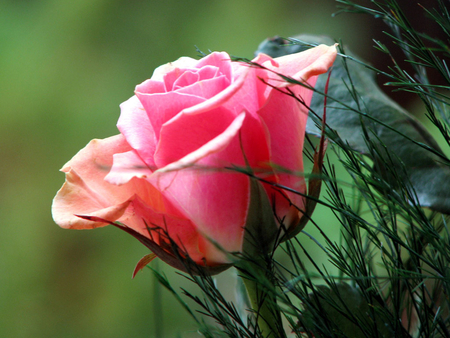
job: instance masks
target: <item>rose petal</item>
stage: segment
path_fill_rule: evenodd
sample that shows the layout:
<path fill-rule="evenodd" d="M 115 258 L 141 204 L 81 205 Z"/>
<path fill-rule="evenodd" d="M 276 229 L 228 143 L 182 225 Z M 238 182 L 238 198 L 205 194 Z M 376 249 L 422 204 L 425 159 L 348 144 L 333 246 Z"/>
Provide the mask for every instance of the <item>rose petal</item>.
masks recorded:
<path fill-rule="evenodd" d="M 164 75 L 163 80 L 164 78 L 164 84 L 166 92 L 173 91 L 174 89 L 174 85 L 178 78 L 187 72 L 191 74 L 195 71 L 192 70 L 179 68 L 174 68 L 169 72 L 165 74 Z M 144 92 L 146 93 L 151 94 L 154 92 L 148 91 Z M 141 88 L 139 91 L 142 92 Z M 194 76 L 199 77 L 194 74 Z"/>
<path fill-rule="evenodd" d="M 273 90 L 267 101 L 267 104 L 258 112 L 264 122 L 268 130 L 271 158 L 271 162 L 277 166 L 280 166 L 294 172 L 303 172 L 303 148 L 306 122 L 308 114 L 306 108 L 290 96 L 277 90 Z M 287 174 L 278 173 L 278 183 L 285 186 L 305 194 L 305 182 L 304 177 Z M 278 216 L 282 217 L 288 210 L 281 210 L 288 208 L 284 197 L 278 194 L 277 209 Z M 300 208 L 303 208 L 304 202 L 303 197 L 297 194 L 286 192 L 293 204 Z"/>
<path fill-rule="evenodd" d="M 124 151 L 130 148 L 121 134 L 102 140 L 93 140 L 60 170 L 66 173 L 66 181 L 53 200 L 52 209 L 53 217 L 56 223 L 65 228 L 71 228 L 82 229 L 106 225 L 85 221 L 73 215 L 80 214 L 97 212 L 99 217 L 110 217 L 116 219 L 122 215 L 127 205 L 122 205 L 133 193 L 109 184 L 103 180 L 112 163 L 112 153 L 116 151 Z"/>
<path fill-rule="evenodd" d="M 230 82 L 232 79 L 232 63 L 228 54 L 224 52 L 213 52 L 198 61 L 195 67 L 199 69 L 205 67 L 214 66 L 218 68 L 220 73 L 221 74 L 225 75 Z"/>
<path fill-rule="evenodd" d="M 174 90 L 188 86 L 195 83 L 199 81 L 199 74 L 196 72 L 192 70 L 184 70 L 181 75 L 177 77 L 173 84 L 172 89 L 173 90 Z"/>
<path fill-rule="evenodd" d="M 154 156 L 155 162 L 159 168 L 163 167 L 179 160 L 185 156 L 195 151 L 224 132 L 228 128 L 235 118 L 231 112 L 220 107 L 200 114 L 189 114 L 181 113 L 168 122 L 161 128 L 160 139 L 156 152 Z"/>
<path fill-rule="evenodd" d="M 210 173 L 197 171 L 189 169 L 159 174 L 157 182 L 162 188 L 163 194 L 185 214 L 187 218 L 191 219 L 200 233 L 216 242 L 227 251 L 237 251 L 241 249 L 243 232 L 249 200 L 249 179 L 245 175 L 232 172 L 218 172 Z"/>
<path fill-rule="evenodd" d="M 139 85 L 135 87 L 139 87 L 140 91 L 148 93 L 162 93 L 166 92 L 166 90 L 164 82 L 155 80 L 153 78 L 146 80 L 142 83 Z"/>
<path fill-rule="evenodd" d="M 104 139 L 95 139 L 89 142 L 87 146 L 82 149 L 67 163 L 63 167 L 61 171 L 65 173 L 72 171 L 76 172 L 83 180 L 90 189 L 96 194 L 100 196 L 106 196 L 110 195 L 116 202 L 123 202 L 131 196 L 123 190 L 111 185 L 103 180 L 111 168 L 113 160 L 113 153 L 128 152 L 131 148 L 121 134 Z"/>
<path fill-rule="evenodd" d="M 199 231 L 207 237 L 218 242 L 226 251 L 237 251 L 241 249 L 243 227 L 245 223 L 249 196 L 249 188 L 248 179 L 245 175 L 233 172 L 208 171 L 192 169 L 170 171 L 186 164 L 191 164 L 198 161 L 201 167 L 205 166 L 209 168 L 222 168 L 224 163 L 230 163 L 234 162 L 243 163 L 243 156 L 238 154 L 240 158 L 236 158 L 237 154 L 231 151 L 224 154 L 219 151 L 229 147 L 230 142 L 234 143 L 233 150 L 239 146 L 237 134 L 242 124 L 245 114 L 241 114 L 230 126 L 227 131 L 195 152 L 155 173 L 151 180 L 173 204 L 178 206 L 181 211 L 193 222 Z"/>
<path fill-rule="evenodd" d="M 260 123 L 258 132 L 258 121 L 248 114 L 242 112 L 223 133 L 200 148 L 181 159 L 155 172 L 150 181 L 175 205 L 194 223 L 198 230 L 208 238 L 214 240 L 227 251 L 240 251 L 242 243 L 242 238 L 249 202 L 249 179 L 246 175 L 236 171 L 224 170 L 224 166 L 246 166 L 245 158 L 242 152 L 246 153 L 247 160 L 254 166 L 269 161 L 269 154 L 262 125 Z M 198 164 L 190 169 L 186 167 L 194 164 Z M 242 133 L 238 134 L 241 129 Z"/>
<path fill-rule="evenodd" d="M 259 77 L 260 73 L 259 70 L 249 67 L 246 65 L 241 65 L 241 67 L 236 68 L 235 78 L 231 84 L 216 95 L 205 101 L 194 106 L 192 106 L 183 110 L 183 114 L 198 114 L 222 107 L 232 112 L 236 116 L 244 110 L 252 115 L 256 115 L 256 112 L 265 99 L 259 94 L 264 92 L 266 86 Z"/>
<path fill-rule="evenodd" d="M 173 90 L 186 87 L 201 81 L 210 80 L 219 77 L 223 77 L 227 78 L 225 75 L 220 73 L 220 69 L 216 67 L 212 66 L 205 66 L 200 69 L 191 70 L 187 70 L 180 76 L 176 80 L 173 85 Z M 229 78 L 228 81 L 229 84 Z"/>
<path fill-rule="evenodd" d="M 147 113 L 155 134 L 157 141 L 159 141 L 159 135 L 162 125 L 182 111 L 183 109 L 194 106 L 205 101 L 202 97 L 175 92 L 171 92 L 160 94 L 147 94 L 136 91 L 136 95 L 139 99 Z"/>
<path fill-rule="evenodd" d="M 133 179 L 126 184 L 119 186 L 108 183 L 104 179 L 112 165 L 113 153 L 118 152 L 129 151 L 130 147 L 121 134 L 102 140 L 94 140 L 81 150 L 61 170 L 66 173 L 66 181 L 53 200 L 52 209 L 53 217 L 56 223 L 65 228 L 84 229 L 105 226 L 105 223 L 87 221 L 74 215 L 86 215 L 95 216 L 113 222 L 118 220 L 129 223 L 128 226 L 133 226 L 131 219 L 133 215 L 129 213 L 128 208 L 131 200 L 136 194 L 148 204 L 159 210 L 165 210 L 163 198 L 159 192 L 144 180 Z"/>
<path fill-rule="evenodd" d="M 166 249 L 170 248 L 170 242 L 167 236 L 177 244 L 181 250 L 187 252 L 191 258 L 198 263 L 203 263 L 205 255 L 199 249 L 199 235 L 196 229 L 190 220 L 184 218 L 176 217 L 165 212 L 159 212 L 147 204 L 142 200 L 136 197 L 132 202 L 132 206 L 135 215 L 134 219 L 139 220 L 132 229 L 151 239 L 162 246 L 166 245 Z"/>
<path fill-rule="evenodd" d="M 245 113 L 242 113 L 233 120 L 226 130 L 216 137 L 201 147 L 185 156 L 179 160 L 175 162 L 169 164 L 162 168 L 158 169 L 155 173 L 162 173 L 181 169 L 192 165 L 196 163 L 201 159 L 211 154 L 218 152 L 222 150 L 229 145 L 233 138 L 235 138 L 238 132 L 242 126 L 245 118 Z M 225 163 L 221 163 L 222 166 Z"/>
<path fill-rule="evenodd" d="M 94 222 L 79 218 L 75 215 L 90 215 L 109 220 L 114 221 L 120 218 L 123 214 L 128 206 L 128 202 L 113 205 L 102 196 L 90 189 L 83 180 L 76 172 L 71 170 L 66 175 L 66 181 L 55 197 L 52 204 L 52 213 L 55 223 L 64 228 L 73 229 L 90 229 L 107 225 L 107 223 L 99 222 Z"/>
<path fill-rule="evenodd" d="M 313 76 L 325 73 L 333 63 L 336 57 L 336 45 L 332 46 L 320 45 L 302 52 L 279 57 L 275 59 L 279 66 L 275 66 L 270 62 L 266 61 L 263 65 L 269 69 L 271 69 L 280 74 L 286 75 L 298 81 L 304 82 Z M 278 76 L 272 76 L 271 84 L 278 86 L 288 86 L 292 85 L 279 78 Z"/>
<path fill-rule="evenodd" d="M 181 57 L 175 61 L 165 64 L 160 66 L 155 69 L 151 78 L 151 80 L 158 81 L 162 83 L 164 82 L 164 76 L 171 71 L 176 68 L 185 69 L 195 68 L 195 66 L 198 62 L 197 60 L 189 57 Z M 142 90 L 142 92 L 147 92 L 144 90 Z"/>
<path fill-rule="evenodd" d="M 221 76 L 223 76 L 227 77 L 226 74 L 222 74 L 219 67 L 211 66 L 207 65 L 209 66 L 205 66 L 198 70 L 199 80 L 200 81 L 201 81 L 214 78 Z"/>
<path fill-rule="evenodd" d="M 104 179 L 108 182 L 115 185 L 121 185 L 126 183 L 130 181 L 133 177 L 140 178 L 146 178 L 152 175 L 152 170 L 141 158 L 136 151 L 133 150 L 128 152 L 122 153 L 118 153 L 113 155 L 113 164 L 111 169 Z M 157 168 L 153 168 L 154 171 Z"/>
<path fill-rule="evenodd" d="M 205 99 L 210 99 L 215 95 L 219 93 L 229 86 L 229 80 L 223 75 L 212 79 L 203 80 L 182 88 L 177 90 L 178 93 L 188 94 L 201 97 Z"/>
<path fill-rule="evenodd" d="M 266 103 L 259 112 L 269 131 L 270 138 L 271 158 L 274 164 L 290 170 L 294 173 L 303 171 L 303 157 L 302 152 L 308 111 L 305 106 L 292 97 L 278 90 L 272 89 Z M 270 60 L 265 62 L 263 66 L 285 75 L 294 74 L 292 77 L 300 81 L 305 82 L 314 87 L 318 75 L 326 72 L 335 60 L 336 50 L 335 46 L 321 45 L 303 52 L 274 59 L 279 65 L 273 64 Z M 311 103 L 313 91 L 299 85 L 280 83 L 280 79 L 274 79 L 272 75 L 271 83 L 281 87 L 289 85 L 291 93 L 307 106 Z M 306 188 L 304 177 L 280 173 L 278 176 L 280 184 L 305 194 Z M 279 196 L 276 202 L 278 216 L 288 215 L 292 218 L 293 211 L 288 211 L 289 207 L 283 196 Z M 291 202 L 300 209 L 304 209 L 304 198 L 300 195 L 285 191 Z"/>
<path fill-rule="evenodd" d="M 131 98 L 120 105 L 121 113 L 117 125 L 119 130 L 125 137 L 129 145 L 139 153 L 139 155 L 146 164 L 151 167 L 155 167 L 153 156 L 156 149 L 156 137 L 154 131 L 147 114 L 139 100 L 136 96 L 132 96 Z"/>

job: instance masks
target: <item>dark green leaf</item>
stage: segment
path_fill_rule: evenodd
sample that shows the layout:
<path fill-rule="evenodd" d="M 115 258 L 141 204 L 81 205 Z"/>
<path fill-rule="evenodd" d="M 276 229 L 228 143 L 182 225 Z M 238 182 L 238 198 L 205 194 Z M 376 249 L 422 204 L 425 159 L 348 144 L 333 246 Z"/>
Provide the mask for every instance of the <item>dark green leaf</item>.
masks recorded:
<path fill-rule="evenodd" d="M 304 309 L 299 327 L 299 332 L 308 332 L 312 334 L 316 337 L 327 337 L 331 331 L 338 337 L 362 338 L 367 337 L 367 332 L 377 332 L 377 337 L 394 337 L 393 332 L 388 323 L 383 320 L 373 304 L 369 304 L 358 289 L 345 283 L 335 284 L 332 288 L 325 286 L 319 286 L 314 292 L 310 294 L 309 299 L 304 305 Z M 322 318 L 321 323 L 316 319 Z"/>

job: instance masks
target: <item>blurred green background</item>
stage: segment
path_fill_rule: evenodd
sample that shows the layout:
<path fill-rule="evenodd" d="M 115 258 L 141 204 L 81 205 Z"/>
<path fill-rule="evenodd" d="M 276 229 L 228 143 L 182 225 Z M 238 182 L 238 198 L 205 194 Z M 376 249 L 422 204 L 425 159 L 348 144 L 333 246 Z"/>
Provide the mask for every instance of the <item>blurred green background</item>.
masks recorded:
<path fill-rule="evenodd" d="M 150 77 L 154 68 L 182 56 L 197 57 L 196 45 L 201 51 L 224 50 L 233 55 L 252 58 L 254 50 L 263 39 L 276 35 L 287 37 L 301 33 L 324 34 L 343 41 L 365 58 L 371 58 L 371 29 L 366 17 L 347 14 L 332 18 L 336 3 L 332 0 L 164 0 L 75 0 L 0 0 L 0 174 L 0 220 L 1 224 L 0 259 L 0 337 L 153 337 L 155 311 L 161 311 L 165 337 L 194 337 L 195 326 L 171 295 L 164 291 L 162 309 L 155 309 L 153 299 L 154 278 L 147 268 L 132 281 L 131 274 L 137 261 L 149 251 L 133 238 L 111 227 L 90 231 L 63 231 L 51 220 L 50 207 L 53 197 L 64 181 L 64 175 L 58 169 L 91 139 L 108 137 L 117 133 L 115 125 L 119 115 L 119 104 L 132 96 L 135 85 Z M 177 290 L 180 285 L 196 290 L 170 268 L 163 268 Z M 323 222 L 337 233 L 335 222 Z"/>

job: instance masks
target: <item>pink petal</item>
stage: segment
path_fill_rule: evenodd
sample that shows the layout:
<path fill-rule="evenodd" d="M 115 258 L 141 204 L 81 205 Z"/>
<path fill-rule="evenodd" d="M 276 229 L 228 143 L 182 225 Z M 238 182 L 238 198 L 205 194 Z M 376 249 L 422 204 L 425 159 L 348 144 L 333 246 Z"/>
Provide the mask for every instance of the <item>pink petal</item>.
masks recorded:
<path fill-rule="evenodd" d="M 164 82 L 164 76 L 168 73 L 175 69 L 175 68 L 186 69 L 194 68 L 198 61 L 195 59 L 188 57 L 181 57 L 175 61 L 165 64 L 160 66 L 155 69 L 151 78 L 151 80 L 158 81 L 162 83 Z M 139 91 L 145 92 L 149 92 L 151 91 L 146 91 L 142 88 L 140 88 Z"/>
<path fill-rule="evenodd" d="M 261 93 L 264 92 L 266 85 L 264 85 L 258 77 L 258 70 L 252 68 L 242 64 L 241 67 L 236 68 L 236 77 L 231 84 L 216 95 L 205 101 L 194 106 L 184 109 L 183 113 L 188 114 L 198 114 L 212 110 L 221 107 L 230 111 L 236 116 L 244 111 L 254 115 L 264 100 L 262 98 Z"/>
<path fill-rule="evenodd" d="M 307 109 L 293 98 L 277 90 L 273 90 L 270 95 L 267 103 L 259 112 L 260 117 L 264 122 L 268 130 L 270 137 L 270 143 L 271 162 L 276 165 L 298 173 L 303 173 L 303 148 L 306 124 L 308 114 Z M 287 174 L 280 174 L 277 176 L 280 184 L 305 194 L 305 182 L 303 177 Z M 303 197 L 296 194 L 286 192 L 293 204 L 302 209 L 304 202 Z M 286 208 L 285 198 L 279 195 L 277 205 L 280 207 Z M 277 213 L 281 217 L 286 214 L 286 210 L 277 209 Z"/>
<path fill-rule="evenodd" d="M 165 86 L 163 81 L 158 81 L 152 78 L 145 81 L 139 85 L 138 86 L 140 91 L 148 93 L 162 93 L 166 92 Z"/>
<path fill-rule="evenodd" d="M 224 77 L 228 80 L 227 83 L 231 82 L 225 75 L 220 73 L 220 69 L 216 67 L 212 66 L 205 66 L 200 69 L 196 69 L 186 70 L 178 77 L 177 77 L 172 86 L 172 90 L 176 90 L 199 82 L 207 80 L 211 80 L 218 77 Z"/>
<path fill-rule="evenodd" d="M 201 97 L 205 99 L 210 99 L 215 95 L 219 93 L 229 86 L 229 80 L 223 75 L 218 77 L 210 79 L 200 81 L 185 87 L 176 90 L 179 93 L 188 94 Z"/>
<path fill-rule="evenodd" d="M 306 81 L 311 77 L 325 73 L 334 62 L 337 53 L 335 44 L 334 46 L 319 45 L 319 46 L 312 48 L 302 52 L 288 55 L 276 58 L 275 60 L 278 64 L 278 66 L 274 66 L 271 62 L 266 61 L 263 65 L 268 68 L 273 70 L 278 73 L 288 76 L 302 82 Z M 285 82 L 280 78 L 276 76 L 272 76 L 272 84 L 279 86 L 292 85 Z M 313 86 L 316 83 L 309 83 Z"/>
<path fill-rule="evenodd" d="M 218 68 L 214 66 L 205 66 L 198 70 L 199 80 L 200 81 L 201 81 L 214 78 L 220 76 L 225 76 L 226 78 L 226 74 L 222 74 L 220 71 L 220 68 Z"/>
<path fill-rule="evenodd" d="M 176 82 L 179 78 L 181 76 L 187 72 L 193 75 L 194 75 L 192 70 L 186 69 L 175 68 L 163 75 L 164 83 L 164 84 L 166 92 L 173 91 L 174 86 Z M 145 93 L 151 94 L 154 92 L 150 91 L 146 91 Z M 140 92 L 144 93 L 140 87 L 139 89 Z"/>
<path fill-rule="evenodd" d="M 220 151 L 227 147 L 231 141 L 235 138 L 242 126 L 245 118 L 245 113 L 242 113 L 234 119 L 222 133 L 213 139 L 194 151 L 188 154 L 179 160 L 175 162 L 169 164 L 162 168 L 156 171 L 160 173 L 172 171 L 191 166 L 196 163 L 203 158 L 212 154 Z M 220 167 L 222 167 L 226 163 L 221 163 Z"/>
<path fill-rule="evenodd" d="M 214 66 L 219 68 L 219 72 L 227 77 L 231 82 L 232 78 L 232 63 L 228 54 L 224 52 L 214 52 L 210 54 L 199 60 L 195 67 L 199 69 L 208 66 Z"/>
<path fill-rule="evenodd" d="M 271 159 L 274 164 L 285 168 L 293 172 L 293 175 L 283 174 L 278 175 L 280 184 L 302 193 L 306 191 L 304 178 L 294 174 L 303 172 L 303 163 L 302 154 L 308 109 L 288 95 L 278 90 L 271 90 L 266 104 L 259 112 L 269 131 L 270 139 Z M 274 59 L 278 65 L 269 60 L 265 62 L 264 66 L 286 76 L 290 76 L 302 82 L 308 82 L 309 85 L 314 86 L 318 75 L 327 71 L 334 61 L 336 56 L 336 48 L 322 45 L 303 52 Z M 272 75 L 271 83 L 280 87 L 289 85 L 292 93 L 308 107 L 310 103 L 313 91 L 299 85 L 295 86 L 281 81 Z M 286 202 L 284 197 L 279 195 L 277 205 L 277 212 L 279 216 L 288 215 L 291 219 L 295 217 Z M 304 198 L 299 195 L 286 191 L 290 201 L 300 209 L 304 209 Z"/>
<path fill-rule="evenodd" d="M 128 202 L 111 205 L 110 201 L 104 198 L 96 192 L 91 190 L 77 173 L 71 170 L 66 175 L 66 181 L 53 200 L 52 209 L 53 220 L 60 226 L 64 228 L 75 229 L 90 229 L 107 225 L 107 223 L 99 222 L 94 222 L 79 218 L 75 215 L 89 215 L 112 221 L 119 219 L 123 214 L 128 206 Z"/>
<path fill-rule="evenodd" d="M 199 76 L 197 72 L 192 70 L 182 70 L 182 71 L 181 75 L 177 76 L 176 80 L 173 82 L 172 89 L 170 90 L 174 90 L 188 86 L 199 81 Z M 168 74 L 167 73 L 166 78 Z"/>
<path fill-rule="evenodd" d="M 200 97 L 176 92 L 170 92 L 162 94 L 147 94 L 136 91 L 136 95 L 139 99 L 147 113 L 157 139 L 158 141 L 160 130 L 163 124 L 178 114 L 184 109 L 194 106 L 204 101 L 204 99 Z"/>
<path fill-rule="evenodd" d="M 147 114 L 142 105 L 136 96 L 134 96 L 120 105 L 121 113 L 117 125 L 118 128 L 127 141 L 130 146 L 137 151 L 142 159 L 148 166 L 153 167 L 154 163 L 153 156 L 156 149 L 156 139 L 154 131 Z"/>
<path fill-rule="evenodd" d="M 205 171 L 189 169 L 161 174 L 158 178 L 158 184 L 163 187 L 162 193 L 175 205 L 193 222 L 198 230 L 206 239 L 210 239 L 216 242 L 228 251 L 240 251 L 242 244 L 243 228 L 245 224 L 249 199 L 249 179 L 245 175 L 233 172 Z"/>
<path fill-rule="evenodd" d="M 171 248 L 167 235 L 179 246 L 182 251 L 186 251 L 193 260 L 202 264 L 205 256 L 199 249 L 199 235 L 196 229 L 190 220 L 181 217 L 177 217 L 166 212 L 161 212 L 156 210 L 139 198 L 134 198 L 131 203 L 133 210 L 135 223 L 132 229 L 151 239 L 162 246 L 167 245 L 167 249 Z"/>
<path fill-rule="evenodd" d="M 243 148 L 251 164 L 269 162 L 269 156 L 263 128 L 251 115 L 242 112 L 223 133 L 197 150 L 178 161 L 158 170 L 150 179 L 171 202 L 190 219 L 205 238 L 215 241 L 226 250 L 231 252 L 241 250 L 243 233 L 249 204 L 249 180 L 246 175 L 232 170 L 225 170 L 224 166 L 230 167 L 234 165 L 242 167 L 246 165 L 242 149 Z M 195 163 L 195 167 L 187 168 Z M 241 129 L 242 133 L 238 134 Z"/>
<path fill-rule="evenodd" d="M 182 112 L 164 125 L 161 130 L 159 145 L 154 157 L 156 165 L 160 168 L 177 161 L 200 148 L 221 134 L 228 128 L 235 118 L 231 112 L 220 107 L 200 114 L 186 114 Z M 234 134 L 230 134 L 230 137 L 234 137 Z"/>

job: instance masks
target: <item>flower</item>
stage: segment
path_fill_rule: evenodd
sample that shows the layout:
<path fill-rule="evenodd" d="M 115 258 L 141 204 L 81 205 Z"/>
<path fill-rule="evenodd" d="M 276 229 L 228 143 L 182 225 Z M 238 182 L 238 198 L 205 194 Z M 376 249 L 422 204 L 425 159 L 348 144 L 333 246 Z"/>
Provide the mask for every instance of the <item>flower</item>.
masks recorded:
<path fill-rule="evenodd" d="M 215 52 L 199 60 L 183 57 L 174 62 L 158 67 L 151 78 L 136 86 L 135 95 L 121 105 L 121 113 L 118 123 L 120 134 L 103 140 L 93 140 L 62 168 L 67 180 L 54 198 L 52 211 L 55 222 L 64 228 L 88 229 L 115 224 L 135 235 L 157 255 L 175 266 L 173 244 L 179 247 L 183 255 L 188 255 L 194 262 L 209 267 L 223 267 L 230 262 L 225 252 L 238 252 L 242 249 L 244 230 L 249 212 L 251 190 L 250 177 L 230 168 L 237 167 L 251 167 L 255 174 L 264 173 L 264 179 L 303 193 L 306 191 L 304 179 L 276 168 L 283 168 L 295 172 L 303 172 L 302 152 L 308 108 L 313 91 L 304 86 L 288 82 L 280 74 L 314 87 L 317 76 L 327 71 L 334 61 L 336 54 L 336 47 L 321 45 L 306 51 L 274 59 L 262 53 L 252 61 L 255 66 L 231 61 L 229 55 L 223 52 Z M 304 202 L 302 195 L 276 190 L 269 184 L 264 184 L 265 193 L 274 206 L 276 216 L 288 228 L 297 225 Z"/>

